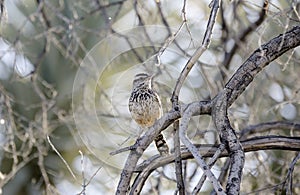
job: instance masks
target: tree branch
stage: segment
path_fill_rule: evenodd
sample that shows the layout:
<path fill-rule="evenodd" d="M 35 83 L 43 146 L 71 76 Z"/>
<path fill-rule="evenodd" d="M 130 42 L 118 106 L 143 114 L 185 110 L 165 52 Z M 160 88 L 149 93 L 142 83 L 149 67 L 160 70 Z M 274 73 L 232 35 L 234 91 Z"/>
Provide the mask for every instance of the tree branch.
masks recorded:
<path fill-rule="evenodd" d="M 222 187 L 215 176 L 214 175 L 211 171 L 209 167 L 205 162 L 203 158 L 198 151 L 196 147 L 189 139 L 186 135 L 186 133 L 185 133 L 188 127 L 189 121 L 194 112 L 198 110 L 198 107 L 196 106 L 189 106 L 182 116 L 181 123 L 179 127 L 179 135 L 182 142 L 189 150 L 193 155 L 195 159 L 200 166 L 204 173 L 209 179 L 212 183 L 215 190 L 218 194 L 225 194 L 225 193 Z"/>
<path fill-rule="evenodd" d="M 209 161 L 208 165 L 210 169 L 213 166 L 220 156 L 223 151 L 225 150 L 225 146 L 224 144 L 220 144 L 220 145 L 217 150 Z M 195 195 L 199 193 L 205 181 L 207 176 L 204 174 L 203 174 L 200 179 L 193 191 L 192 194 L 193 195 Z"/>
<path fill-rule="evenodd" d="M 226 194 L 239 194 L 242 172 L 244 165 L 245 157 L 243 149 L 236 135 L 235 131 L 230 124 L 227 112 L 228 107 L 227 102 L 229 95 L 229 91 L 225 89 L 225 90 L 220 93 L 213 101 L 214 102 L 212 110 L 212 117 L 216 127 L 221 139 L 221 142 L 225 144 L 225 146 L 228 151 L 230 155 L 229 156 L 231 160 L 231 165 L 227 183 L 226 188 Z"/>
<path fill-rule="evenodd" d="M 145 150 L 159 133 L 164 129 L 170 125 L 175 119 L 179 118 L 180 114 L 180 112 L 171 111 L 165 115 L 161 118 L 151 127 L 149 129 L 145 134 L 145 135 L 138 139 L 135 144 L 136 148 L 136 149 L 130 151 L 130 153 L 127 159 L 121 174 L 120 180 L 117 189 L 116 194 L 126 194 L 130 185 L 130 181 L 133 173 L 135 169 L 137 163 L 139 159 L 142 155 Z"/>
<path fill-rule="evenodd" d="M 245 153 L 258 151 L 265 150 L 279 150 L 296 151 L 300 151 L 300 137 L 291 137 L 272 135 L 267 136 L 259 136 L 248 139 L 241 142 L 243 148 Z M 166 156 L 159 156 L 151 157 L 150 159 L 146 160 L 137 166 L 135 172 L 142 172 L 140 177 L 145 177 L 145 172 L 150 171 L 151 172 L 146 174 L 151 174 L 152 171 L 158 168 L 159 167 L 164 166 L 171 163 L 175 161 L 175 154 L 171 154 Z M 209 144 L 195 144 L 199 153 L 205 158 L 213 157 L 220 146 L 221 145 Z M 191 159 L 194 158 L 190 151 L 184 146 L 181 150 L 181 156 L 183 160 Z M 228 151 L 224 150 L 219 157 L 228 157 Z"/>
<path fill-rule="evenodd" d="M 300 151 L 300 137 L 290 137 L 270 135 L 271 136 L 264 136 L 254 137 L 250 139 L 241 142 L 243 148 L 245 153 L 250 152 L 265 150 L 281 150 L 296 151 Z M 134 182 L 132 191 L 137 190 L 138 193 L 141 189 L 144 183 L 152 172 L 158 168 L 169 164 L 174 162 L 176 158 L 175 154 L 164 156 L 154 156 L 146 160 L 136 167 L 135 172 L 140 172 Z M 215 156 L 218 151 L 220 151 L 220 145 L 206 144 L 195 144 L 198 152 L 202 157 L 206 158 Z M 191 152 L 186 148 L 181 148 L 181 156 L 183 160 L 194 158 Z M 229 155 L 226 150 L 222 150 L 222 152 L 218 154 L 219 158 L 222 157 L 228 157 Z"/>
<path fill-rule="evenodd" d="M 225 89 L 218 94 L 213 100 L 212 114 L 213 120 L 220 135 L 221 141 L 225 143 L 227 149 L 230 153 L 231 163 L 231 168 L 226 189 L 228 194 L 238 194 L 240 189 L 239 188 L 241 180 L 245 156 L 244 155 L 243 149 L 236 135 L 235 130 L 231 127 L 229 119 L 227 115 L 227 110 L 230 106 L 246 88 L 251 83 L 253 79 L 265 66 L 290 49 L 294 48 L 300 44 L 300 27 L 298 25 L 289 31 L 274 38 L 267 43 L 263 45 L 253 53 L 243 65 L 238 69 L 225 86 Z"/>
<path fill-rule="evenodd" d="M 207 26 L 203 40 L 201 45 L 194 53 L 187 63 L 182 71 L 181 70 L 180 76 L 176 83 L 176 85 L 173 92 L 171 100 L 173 101 L 171 102 L 178 102 L 178 97 L 182 86 L 188 74 L 192 68 L 199 58 L 208 47 L 210 42 L 212 32 L 215 22 L 219 7 L 220 7 L 220 0 L 213 0 L 212 3 L 212 8 L 211 12 Z"/>
<path fill-rule="evenodd" d="M 225 117 L 226 120 L 226 110 L 237 98 L 252 81 L 256 74 L 272 61 L 290 49 L 297 47 L 300 43 L 300 26 L 297 26 L 289 31 L 276 37 L 256 50 L 235 73 L 227 83 L 224 90 L 213 100 L 214 106 L 218 101 L 219 105 L 218 108 L 224 108 L 219 110 L 222 114 L 215 112 L 219 109 L 214 108 L 214 117 L 218 116 L 218 118 Z M 181 111 L 176 109 L 169 112 L 156 122 L 145 134 L 145 135 L 136 141 L 136 149 L 131 151 L 128 157 L 123 170 L 122 171 L 116 194 L 126 194 L 133 173 L 136 169 L 136 165 L 144 151 L 159 133 L 166 128 L 182 115 L 188 107 L 197 105 L 198 109 L 195 108 L 193 115 L 206 114 L 210 114 L 212 110 L 212 101 L 201 101 L 192 103 L 181 109 Z M 226 126 L 218 125 L 218 129 L 224 134 L 223 127 L 228 130 L 227 137 L 235 138 L 226 142 L 230 143 L 237 140 L 234 131 L 230 126 L 229 121 L 223 121 Z M 243 156 L 242 149 L 238 141 L 232 147 L 237 150 L 230 150 L 239 155 L 240 160 Z M 174 90 L 173 96 L 179 93 L 181 85 L 177 83 L 176 87 L 179 91 Z M 177 82 L 183 82 L 185 77 L 180 77 L 184 79 Z M 233 154 L 233 161 L 237 163 L 234 156 Z M 226 98 L 224 102 L 220 101 L 224 98 L 225 96 Z M 240 175 L 237 171 L 235 175 L 239 176 Z M 184 153 L 181 158 L 185 158 Z M 242 165 L 241 161 L 239 161 L 239 165 Z M 235 179 L 235 177 L 230 177 L 234 180 Z"/>
<path fill-rule="evenodd" d="M 247 127 L 240 131 L 240 139 L 244 139 L 249 135 L 256 133 L 260 133 L 266 131 L 277 130 L 275 129 L 279 130 L 284 131 L 282 130 L 300 131 L 300 124 L 298 123 L 286 121 L 275 121 L 273 122 L 262 123 L 255 125 L 251 125 Z"/>
<path fill-rule="evenodd" d="M 294 48 L 300 45 L 300 26 L 295 26 L 295 27 L 283 34 L 281 34 L 271 40 L 253 52 L 253 53 L 239 68 L 230 79 L 224 87 L 229 90 L 228 103 L 228 107 L 233 103 L 252 81 L 255 76 L 265 67 L 271 62 L 289 50 Z"/>
<path fill-rule="evenodd" d="M 179 127 L 179 122 L 177 119 L 174 123 L 174 153 L 176 157 L 175 162 L 175 170 L 177 183 L 177 187 L 180 195 L 184 195 L 185 193 L 185 188 L 183 176 L 182 167 L 182 161 L 180 149 L 180 144 Z"/>
<path fill-rule="evenodd" d="M 259 15 L 258 19 L 245 29 L 241 31 L 241 33 L 237 35 L 237 38 L 236 38 L 233 46 L 229 52 L 225 52 L 225 55 L 223 63 L 222 63 L 225 68 L 228 69 L 229 69 L 229 65 L 232 59 L 232 58 L 238 49 L 239 49 L 243 42 L 245 42 L 246 39 L 248 35 L 264 21 L 264 19 L 266 16 L 269 4 L 268 0 L 265 0 L 263 4 L 263 6 Z M 222 72 L 223 74 L 223 76 L 225 76 L 224 72 Z"/>

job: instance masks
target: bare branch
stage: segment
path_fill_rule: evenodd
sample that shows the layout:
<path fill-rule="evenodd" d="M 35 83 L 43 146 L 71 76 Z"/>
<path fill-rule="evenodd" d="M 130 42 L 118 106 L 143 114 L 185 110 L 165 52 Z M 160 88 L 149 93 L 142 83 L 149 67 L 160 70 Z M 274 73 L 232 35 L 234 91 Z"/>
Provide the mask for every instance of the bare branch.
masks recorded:
<path fill-rule="evenodd" d="M 49 144 L 54 151 L 59 157 L 63 162 L 74 179 L 76 182 L 77 180 L 77 179 L 71 168 L 67 162 L 59 152 L 53 144 L 50 139 L 49 135 L 47 135 L 47 140 Z"/>
<path fill-rule="evenodd" d="M 228 180 L 227 187 L 227 193 L 232 193 L 234 194 L 239 192 L 239 188 L 244 161 L 244 157 L 243 150 L 235 133 L 235 130 L 231 126 L 227 114 L 227 109 L 252 81 L 256 74 L 265 66 L 282 54 L 288 50 L 297 46 L 300 44 L 300 27 L 294 27 L 293 29 L 273 39 L 266 44 L 262 45 L 262 47 L 254 52 L 243 65 L 239 68 L 226 85 L 225 88 L 213 101 L 214 102 L 212 116 L 222 141 L 226 144 L 227 148 L 230 152 L 231 156 L 231 169 Z"/>
<path fill-rule="evenodd" d="M 265 131 L 278 130 L 284 131 L 285 130 L 296 131 L 300 131 L 300 124 L 298 123 L 291 122 L 287 121 L 276 121 L 272 122 L 262 123 L 260 124 L 248 126 L 249 127 L 245 128 L 239 132 L 240 138 L 240 139 L 244 139 L 249 135 L 256 133 L 260 133 Z"/>
<path fill-rule="evenodd" d="M 184 195 L 186 193 L 185 191 L 185 187 L 183 175 L 182 168 L 182 161 L 180 149 L 180 144 L 179 127 L 179 120 L 176 120 L 174 123 L 174 143 L 174 153 L 176 157 L 175 162 L 175 170 L 177 182 L 177 188 L 179 192 L 180 195 Z"/>
<path fill-rule="evenodd" d="M 179 128 L 179 134 L 180 138 L 183 143 L 189 150 L 193 155 L 195 159 L 200 166 L 204 173 L 210 180 L 212 183 L 214 188 L 218 195 L 219 194 L 225 194 L 225 193 L 222 187 L 215 176 L 214 175 L 209 168 L 209 167 L 205 162 L 203 158 L 198 152 L 197 148 L 196 147 L 189 139 L 186 135 L 186 133 L 185 133 L 187 129 L 189 121 L 194 112 L 200 109 L 196 106 L 189 106 L 185 111 L 182 116 L 181 122 Z"/>
<path fill-rule="evenodd" d="M 167 113 L 163 116 L 163 117 L 156 121 L 156 123 L 151 127 L 149 129 L 145 134 L 145 135 L 138 139 L 135 143 L 136 149 L 131 151 L 127 159 L 124 167 L 122 171 L 121 176 L 116 193 L 117 194 L 123 194 L 127 192 L 128 188 L 131 178 L 136 166 L 137 162 L 140 158 L 144 151 L 150 144 L 159 133 L 166 128 L 171 124 L 177 119 L 180 117 L 181 113 L 178 111 L 172 111 Z M 198 102 L 193 103 L 188 105 L 187 107 L 191 106 L 197 110 L 197 113 L 204 114 L 206 114 L 210 112 L 210 108 L 211 108 L 210 102 L 205 102 L 205 101 L 200 103 Z"/>
<path fill-rule="evenodd" d="M 257 151 L 266 150 L 277 150 L 296 151 L 300 151 L 300 137 L 291 137 L 272 135 L 267 136 L 259 136 L 248 139 L 241 142 L 243 148 L 245 153 L 253 152 Z M 175 161 L 175 154 L 164 156 L 154 156 L 143 162 L 137 166 L 135 172 L 140 172 L 153 171 L 159 167 L 164 166 L 171 163 Z M 211 144 L 195 144 L 197 150 L 204 158 L 213 157 L 219 149 L 221 145 Z M 191 159 L 194 158 L 190 151 L 185 147 L 181 147 L 181 156 L 183 160 Z M 224 150 L 219 156 L 220 158 L 224 157 L 228 157 L 228 151 Z"/>
<path fill-rule="evenodd" d="M 222 64 L 227 70 L 228 68 L 233 56 L 235 53 L 246 39 L 248 35 L 264 21 L 264 19 L 266 16 L 269 4 L 268 0 L 265 0 L 261 11 L 257 20 L 250 25 L 245 29 L 243 30 L 238 34 L 236 39 L 234 45 L 229 52 L 225 52 L 225 55 L 224 60 Z M 223 76 L 225 76 L 224 72 L 222 72 L 223 74 Z M 223 23 L 225 24 L 225 20 Z"/>
<path fill-rule="evenodd" d="M 211 159 L 210 158 L 208 165 L 210 169 L 215 163 L 218 159 L 223 151 L 225 150 L 225 146 L 224 144 L 220 144 L 220 146 L 219 146 L 217 151 L 216 151 Z M 193 191 L 192 194 L 193 195 L 194 195 L 198 194 L 202 187 L 205 181 L 207 176 L 204 174 L 203 174 Z"/>
<path fill-rule="evenodd" d="M 294 48 L 300 45 L 300 26 L 296 26 L 285 33 L 278 36 L 272 39 L 268 42 L 255 51 L 253 53 L 240 67 L 234 74 L 224 87 L 229 90 L 228 103 L 228 107 L 233 103 L 252 81 L 255 76 L 266 66 L 271 62 L 289 50 Z"/>
<path fill-rule="evenodd" d="M 231 167 L 226 188 L 226 194 L 239 194 L 243 167 L 244 165 L 245 157 L 243 149 L 236 135 L 235 130 L 231 127 L 229 119 L 227 113 L 227 107 L 228 92 L 226 89 L 218 95 L 213 101 L 214 103 L 212 111 L 212 117 L 221 139 L 221 142 L 225 144 L 225 146 L 228 151 L 230 155 L 231 163 Z"/>
<path fill-rule="evenodd" d="M 218 0 L 213 0 L 213 4 L 209 20 L 208 22 L 206 31 L 203 39 L 202 44 L 194 53 L 187 63 L 184 68 L 181 72 L 179 77 L 176 83 L 171 99 L 173 103 L 173 108 L 174 108 L 178 106 L 176 104 L 175 107 L 174 107 L 174 103 L 177 104 L 176 102 L 178 102 L 178 97 L 182 86 L 188 74 L 192 68 L 199 58 L 208 47 L 209 45 L 212 32 L 213 28 L 216 18 L 219 6 L 220 6 L 220 1 Z"/>
<path fill-rule="evenodd" d="M 286 181 L 285 181 L 286 183 L 287 184 L 282 186 L 286 188 L 286 194 L 293 194 L 293 176 L 292 178 L 294 170 L 294 169 L 297 162 L 300 158 L 300 152 L 297 152 L 295 157 L 291 163 L 290 162 L 289 170 L 287 174 Z"/>
<path fill-rule="evenodd" d="M 109 153 L 111 154 L 109 155 L 114 155 L 124 152 L 129 151 L 137 148 L 135 147 L 137 146 L 133 145 L 131 146 L 125 147 L 114 151 Z"/>
<path fill-rule="evenodd" d="M 125 165 L 122 171 L 119 183 L 117 189 L 116 194 L 124 194 L 128 191 L 128 187 L 130 183 L 131 178 L 134 171 L 137 163 L 140 158 L 145 150 L 159 133 L 164 129 L 169 126 L 172 122 L 180 116 L 180 112 L 173 112 L 166 113 L 163 117 L 156 121 L 156 123 L 151 127 L 149 129 L 145 134 L 145 135 L 138 139 L 135 144 L 136 145 L 136 149 L 131 151 L 125 163 Z"/>

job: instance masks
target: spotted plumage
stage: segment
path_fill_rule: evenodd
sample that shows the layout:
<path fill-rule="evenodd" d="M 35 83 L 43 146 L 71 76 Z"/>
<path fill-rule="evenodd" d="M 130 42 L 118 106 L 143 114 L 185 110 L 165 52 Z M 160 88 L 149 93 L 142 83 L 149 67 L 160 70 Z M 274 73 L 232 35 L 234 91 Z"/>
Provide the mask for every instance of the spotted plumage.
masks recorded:
<path fill-rule="evenodd" d="M 129 101 L 129 109 L 132 117 L 142 128 L 146 128 L 152 126 L 156 120 L 160 118 L 162 114 L 162 108 L 159 96 L 152 88 L 152 77 L 145 73 L 140 73 L 135 76 L 133 83 L 132 92 Z M 157 148 L 161 155 L 169 153 L 169 149 L 164 139 L 162 134 L 159 134 L 155 139 L 155 143 Z"/>

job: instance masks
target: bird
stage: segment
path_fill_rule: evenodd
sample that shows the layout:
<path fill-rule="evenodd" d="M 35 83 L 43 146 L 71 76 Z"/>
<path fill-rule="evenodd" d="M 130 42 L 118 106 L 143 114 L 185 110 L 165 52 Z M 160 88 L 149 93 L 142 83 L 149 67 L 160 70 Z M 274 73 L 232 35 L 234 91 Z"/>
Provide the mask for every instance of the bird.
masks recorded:
<path fill-rule="evenodd" d="M 162 115 L 162 107 L 159 95 L 153 89 L 152 83 L 153 75 L 151 76 L 146 73 L 140 73 L 135 75 L 132 86 L 132 91 L 129 100 L 129 104 L 128 104 L 132 119 L 137 123 L 140 127 L 145 128 L 151 127 Z M 158 151 L 159 151 L 160 155 L 165 155 L 169 153 L 169 148 L 161 132 L 154 140 Z"/>

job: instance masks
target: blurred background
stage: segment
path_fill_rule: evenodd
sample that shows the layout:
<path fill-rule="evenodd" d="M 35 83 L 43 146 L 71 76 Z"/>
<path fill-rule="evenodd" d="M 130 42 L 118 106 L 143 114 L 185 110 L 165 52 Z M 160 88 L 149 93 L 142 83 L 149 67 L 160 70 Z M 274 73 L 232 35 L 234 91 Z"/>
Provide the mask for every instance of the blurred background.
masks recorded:
<path fill-rule="evenodd" d="M 171 108 L 170 98 L 177 79 L 183 67 L 195 50 L 201 43 L 210 13 L 209 1 L 139 0 L 7 0 L 0 0 L 0 164 L 0 192 L 5 195 L 24 194 L 114 194 L 120 174 L 128 153 L 111 156 L 110 152 L 133 144 L 138 136 L 145 131 L 137 126 L 131 119 L 127 105 L 134 75 L 141 72 L 155 74 L 154 86 L 162 98 L 164 113 Z M 222 1 L 214 28 L 210 47 L 201 57 L 190 73 L 181 91 L 180 102 L 184 104 L 213 98 L 224 85 L 239 66 L 262 44 L 300 23 L 300 2 L 295 0 L 248 1 Z M 300 122 L 299 68 L 300 48 L 288 52 L 270 64 L 254 81 L 232 106 L 229 111 L 232 126 L 239 131 L 252 125 L 272 121 Z M 260 151 L 246 154 L 246 161 L 241 189 L 241 193 L 279 193 L 285 185 L 287 171 L 296 152 L 268 151 Z M 174 165 L 169 165 L 154 172 L 144 186 L 143 194 L 173 194 L 176 188 Z M 187 135 L 196 143 L 214 143 L 218 141 L 218 136 L 209 116 L 199 116 L 192 119 Z M 193 160 L 184 161 L 188 189 L 192 190 L 201 175 L 201 170 Z M 296 136 L 300 133 L 289 129 L 274 129 L 260 134 L 291 135 Z M 294 192 L 299 194 L 299 164 L 294 169 Z M 144 160 L 158 153 L 152 143 L 143 156 Z M 212 170 L 219 175 L 225 160 L 221 158 Z M 164 133 L 171 148 L 173 136 L 169 127 Z M 212 186 L 208 183 L 201 193 L 209 194 Z M 256 178 L 265 178 L 264 182 L 259 182 Z"/>

